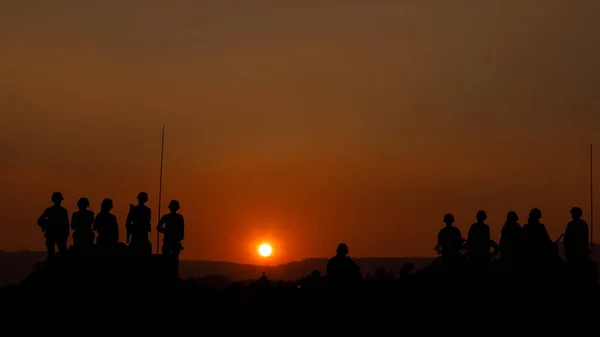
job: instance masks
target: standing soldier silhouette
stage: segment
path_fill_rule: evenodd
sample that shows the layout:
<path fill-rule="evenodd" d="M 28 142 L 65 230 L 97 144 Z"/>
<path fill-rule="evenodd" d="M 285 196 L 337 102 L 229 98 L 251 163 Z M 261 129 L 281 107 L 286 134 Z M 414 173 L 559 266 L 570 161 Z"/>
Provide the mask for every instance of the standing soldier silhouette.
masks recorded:
<path fill-rule="evenodd" d="M 583 213 L 581 208 L 577 207 L 571 208 L 572 221 L 567 224 L 566 230 L 564 236 L 564 242 L 565 256 L 567 264 L 573 266 L 580 266 L 588 260 L 589 254 L 589 238 L 588 225 L 585 221 L 581 219 Z"/>
<path fill-rule="evenodd" d="M 119 231 L 117 219 L 114 214 L 110 213 L 113 207 L 113 201 L 107 198 L 102 201 L 101 205 L 101 209 L 94 220 L 93 229 L 97 234 L 96 244 L 103 249 L 113 249 L 117 247 L 119 240 Z"/>
<path fill-rule="evenodd" d="M 94 220 L 94 213 L 90 210 L 88 210 L 90 203 L 88 199 L 84 197 L 79 199 L 77 203 L 78 210 L 72 214 L 71 223 L 71 228 L 73 231 L 73 246 L 79 248 L 88 249 L 94 245 L 94 234 L 92 227 Z"/>
<path fill-rule="evenodd" d="M 126 220 L 127 240 L 130 250 L 134 252 L 137 255 L 147 255 L 151 254 L 152 250 L 151 244 L 149 240 L 149 234 L 151 230 L 151 209 L 144 204 L 148 201 L 148 194 L 145 192 L 140 192 L 137 198 L 138 205 L 131 204 Z"/>
<path fill-rule="evenodd" d="M 446 226 L 439 231 L 438 238 L 438 245 L 441 250 L 441 253 L 444 264 L 451 266 L 455 265 L 460 260 L 460 252 L 463 246 L 463 239 L 460 230 L 456 227 L 453 226 L 455 220 L 453 214 L 446 214 L 444 217 L 444 222 Z"/>
<path fill-rule="evenodd" d="M 180 209 L 180 203 L 176 200 L 172 200 L 168 206 L 171 212 L 163 216 L 158 223 L 157 227 L 157 231 L 164 234 L 162 250 L 162 253 L 165 258 L 166 263 L 168 263 L 172 269 L 173 275 L 179 278 L 178 273 L 179 257 L 180 253 L 183 248 L 181 242 L 184 238 L 184 217 L 176 212 Z"/>
<path fill-rule="evenodd" d="M 510 211 L 507 215 L 505 223 L 501 231 L 500 247 L 501 257 L 501 261 L 508 270 L 515 270 L 521 258 L 523 243 L 523 229 L 518 222 L 519 218 L 516 212 Z"/>
<path fill-rule="evenodd" d="M 53 205 L 47 208 L 39 218 L 38 217 L 37 224 L 45 234 L 45 244 L 46 244 L 48 260 L 52 260 L 55 256 L 55 245 L 58 249 L 58 251 L 61 256 L 66 254 L 67 250 L 67 242 L 70 232 L 68 211 L 60 205 L 64 199 L 60 192 L 54 192 L 51 198 Z"/>
<path fill-rule="evenodd" d="M 554 255 L 554 244 L 550 238 L 546 228 L 544 224 L 540 222 L 542 215 L 541 209 L 534 208 L 530 211 L 527 223 L 523 227 L 524 251 L 524 262 L 526 263 L 527 271 L 534 274 L 548 267 Z"/>
<path fill-rule="evenodd" d="M 491 248 L 497 246 L 496 243 L 491 240 L 490 235 L 490 227 L 485 222 L 487 219 L 487 215 L 485 211 L 478 211 L 476 216 L 477 222 L 470 227 L 467 240 L 469 257 L 474 267 L 480 270 L 487 268 L 491 257 Z"/>

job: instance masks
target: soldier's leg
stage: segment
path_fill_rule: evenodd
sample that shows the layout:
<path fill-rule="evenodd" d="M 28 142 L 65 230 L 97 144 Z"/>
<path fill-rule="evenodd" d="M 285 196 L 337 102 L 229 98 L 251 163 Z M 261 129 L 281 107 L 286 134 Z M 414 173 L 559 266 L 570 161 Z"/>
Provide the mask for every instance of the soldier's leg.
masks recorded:
<path fill-rule="evenodd" d="M 47 236 L 45 240 L 45 243 L 47 251 L 47 259 L 50 260 L 54 258 L 55 254 L 55 247 L 54 249 L 55 243 L 53 239 L 53 238 Z"/>
<path fill-rule="evenodd" d="M 172 254 L 173 266 L 173 273 L 176 278 L 179 279 L 179 257 L 181 250 L 179 249 L 175 249 Z"/>
<path fill-rule="evenodd" d="M 56 243 L 59 253 L 61 256 L 65 256 L 67 253 L 67 240 L 58 240 Z"/>

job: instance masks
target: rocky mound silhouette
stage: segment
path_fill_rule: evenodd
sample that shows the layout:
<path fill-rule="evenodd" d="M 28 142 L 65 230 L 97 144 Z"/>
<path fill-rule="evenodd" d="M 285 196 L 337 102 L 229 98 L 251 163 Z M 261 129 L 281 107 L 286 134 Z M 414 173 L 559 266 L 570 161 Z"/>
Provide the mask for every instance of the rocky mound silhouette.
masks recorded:
<path fill-rule="evenodd" d="M 311 258 L 273 266 L 264 266 L 221 261 L 184 260 L 180 262 L 180 277 L 184 279 L 192 277 L 203 279 L 212 284 L 211 277 L 216 283 L 221 283 L 228 279 L 229 282 L 251 280 L 255 279 L 264 273 L 268 275 L 270 279 L 291 281 L 296 280 L 309 274 L 316 270 L 324 275 L 327 258 Z M 16 252 L 0 251 L 0 286 L 12 285 L 17 284 L 31 273 L 35 265 L 43 261 L 46 256 L 45 252 L 22 251 Z M 414 258 L 355 258 L 365 276 L 381 268 L 397 273 L 408 263 L 412 263 L 416 268 L 420 268 L 433 261 L 434 257 Z"/>

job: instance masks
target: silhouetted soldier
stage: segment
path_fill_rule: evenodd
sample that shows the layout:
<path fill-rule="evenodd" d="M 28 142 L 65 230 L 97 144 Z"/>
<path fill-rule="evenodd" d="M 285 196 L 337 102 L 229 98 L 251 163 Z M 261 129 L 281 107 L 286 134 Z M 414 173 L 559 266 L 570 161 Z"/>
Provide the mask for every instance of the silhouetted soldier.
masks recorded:
<path fill-rule="evenodd" d="M 348 256 L 349 250 L 345 243 L 340 243 L 336 251 L 337 255 L 329 260 L 326 267 L 328 278 L 332 285 L 339 287 L 347 287 L 356 285 L 362 278 L 360 270 L 357 264 Z"/>
<path fill-rule="evenodd" d="M 447 225 L 439 231 L 438 238 L 438 246 L 440 247 L 443 260 L 445 264 L 453 265 L 459 260 L 460 256 L 460 252 L 463 246 L 463 239 L 460 230 L 456 227 L 452 226 L 455 221 L 453 214 L 446 214 L 444 217 L 444 223 Z"/>
<path fill-rule="evenodd" d="M 523 231 L 525 262 L 527 263 L 528 269 L 540 267 L 547 267 L 551 260 L 554 253 L 554 244 L 550 238 L 544 224 L 540 222 L 542 215 L 541 211 L 535 208 L 530 211 L 527 223 L 523 227 Z"/>
<path fill-rule="evenodd" d="M 583 211 L 578 207 L 574 207 L 571 209 L 572 221 L 568 223 L 563 240 L 564 244 L 566 262 L 570 265 L 581 265 L 586 262 L 589 256 L 589 238 L 588 225 L 585 221 L 581 219 Z"/>
<path fill-rule="evenodd" d="M 90 203 L 88 199 L 84 197 L 79 199 L 77 203 L 78 210 L 72 214 L 71 223 L 71 228 L 73 231 L 73 245 L 76 247 L 81 247 L 86 249 L 94 245 L 94 234 L 92 227 L 94 220 L 94 213 L 90 210 L 88 210 Z"/>
<path fill-rule="evenodd" d="M 157 226 L 157 231 L 164 234 L 163 240 L 162 253 L 165 258 L 165 260 L 173 269 L 174 275 L 178 277 L 178 273 L 179 257 L 180 253 L 183 248 L 181 242 L 184 238 L 184 217 L 176 212 L 180 209 L 180 203 L 176 200 L 172 200 L 169 204 L 170 213 L 163 216 L 160 220 Z"/>
<path fill-rule="evenodd" d="M 491 255 L 490 249 L 497 244 L 490 239 L 490 227 L 485 222 L 487 216 L 485 211 L 478 211 L 476 216 L 477 222 L 470 226 L 467 240 L 468 254 L 473 266 L 479 269 L 486 268 L 490 261 Z"/>
<path fill-rule="evenodd" d="M 501 234 L 500 244 L 501 260 L 505 266 L 512 270 L 517 264 L 521 257 L 523 242 L 523 229 L 518 222 L 518 216 L 515 211 L 510 211 L 507 215 L 506 221 L 502 229 Z"/>
<path fill-rule="evenodd" d="M 148 201 L 148 194 L 145 192 L 140 192 L 137 198 L 139 205 L 130 205 L 130 209 L 126 219 L 127 243 L 130 244 L 130 249 L 139 254 L 151 254 L 152 248 L 149 239 L 149 233 L 151 230 L 151 209 L 144 204 Z"/>
<path fill-rule="evenodd" d="M 119 231 L 117 219 L 114 214 L 110 213 L 113 207 L 113 203 L 111 199 L 104 199 L 101 204 L 101 209 L 94 220 L 93 229 L 97 234 L 96 244 L 102 248 L 116 248 L 119 241 Z"/>
<path fill-rule="evenodd" d="M 57 247 L 60 255 L 66 254 L 67 250 L 67 241 L 70 233 L 68 211 L 60 205 L 64 199 L 60 192 L 53 192 L 51 199 L 54 205 L 48 207 L 38 219 L 37 224 L 45 234 L 45 242 L 49 261 L 55 257 L 55 246 Z"/>

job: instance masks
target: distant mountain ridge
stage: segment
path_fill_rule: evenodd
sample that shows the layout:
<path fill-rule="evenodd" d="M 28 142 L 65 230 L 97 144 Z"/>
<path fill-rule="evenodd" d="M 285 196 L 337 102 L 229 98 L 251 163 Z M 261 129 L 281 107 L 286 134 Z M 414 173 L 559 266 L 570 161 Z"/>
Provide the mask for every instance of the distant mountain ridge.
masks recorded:
<path fill-rule="evenodd" d="M 274 266 L 264 266 L 222 261 L 182 260 L 180 264 L 180 277 L 185 278 L 193 277 L 198 278 L 213 277 L 218 275 L 234 281 L 242 281 L 252 279 L 256 279 L 261 276 L 263 272 L 271 279 L 280 280 L 295 280 L 307 275 L 316 270 L 324 274 L 328 258 L 311 258 L 298 261 L 294 261 Z M 24 251 L 12 252 L 0 251 L 0 287 L 5 285 L 16 284 L 30 274 L 35 264 L 42 261 L 46 258 L 46 252 Z M 378 268 L 392 269 L 397 273 L 408 262 L 412 263 L 418 268 L 431 262 L 434 258 L 354 258 L 364 274 L 371 273 Z"/>
<path fill-rule="evenodd" d="M 221 261 L 184 260 L 180 261 L 180 277 L 185 278 L 192 277 L 196 278 L 219 279 L 222 284 L 224 279 L 231 281 L 242 281 L 259 278 L 263 272 L 271 279 L 278 280 L 296 280 L 316 270 L 324 274 L 328 258 L 310 258 L 299 261 L 295 261 L 273 266 L 263 266 Z M 44 260 L 46 256 L 45 252 L 24 251 L 10 252 L 0 250 L 0 287 L 7 285 L 19 283 L 22 279 L 30 274 L 35 264 Z M 430 263 L 435 257 L 374 258 L 373 258 L 367 257 L 363 258 L 354 258 L 364 275 L 371 273 L 380 268 L 398 273 L 406 263 L 413 263 L 417 269 Z M 594 243 L 593 250 L 593 258 L 600 267 L 600 245 Z M 562 243 L 559 243 L 560 254 L 564 259 Z"/>

